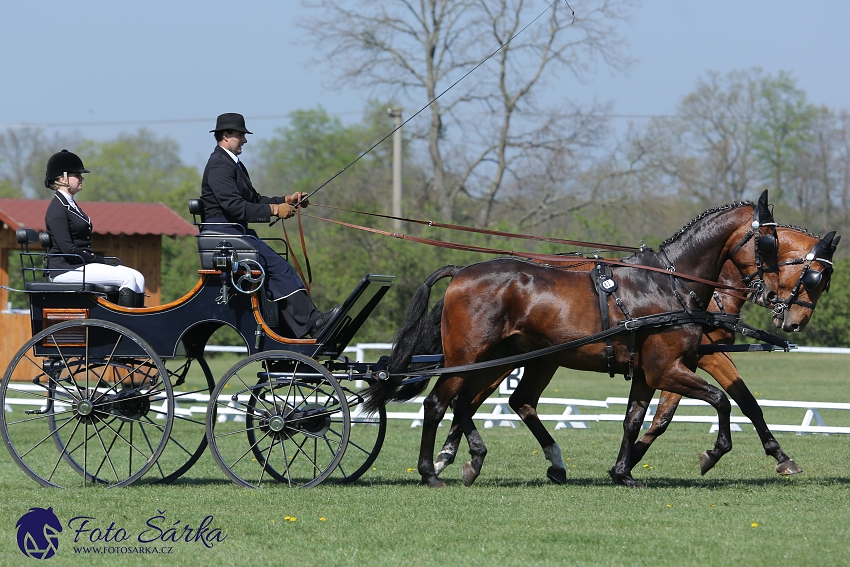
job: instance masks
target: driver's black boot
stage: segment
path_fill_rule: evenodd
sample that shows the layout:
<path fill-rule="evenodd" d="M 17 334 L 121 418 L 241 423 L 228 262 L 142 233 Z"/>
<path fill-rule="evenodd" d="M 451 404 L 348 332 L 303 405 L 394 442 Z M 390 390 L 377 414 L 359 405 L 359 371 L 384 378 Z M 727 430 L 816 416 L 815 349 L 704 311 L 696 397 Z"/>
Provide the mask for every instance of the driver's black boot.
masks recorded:
<path fill-rule="evenodd" d="M 137 297 L 137 293 L 130 289 L 126 287 L 122 287 L 119 291 L 118 298 L 118 305 L 131 308 L 136 307 Z M 142 294 L 142 298 L 144 297 Z"/>

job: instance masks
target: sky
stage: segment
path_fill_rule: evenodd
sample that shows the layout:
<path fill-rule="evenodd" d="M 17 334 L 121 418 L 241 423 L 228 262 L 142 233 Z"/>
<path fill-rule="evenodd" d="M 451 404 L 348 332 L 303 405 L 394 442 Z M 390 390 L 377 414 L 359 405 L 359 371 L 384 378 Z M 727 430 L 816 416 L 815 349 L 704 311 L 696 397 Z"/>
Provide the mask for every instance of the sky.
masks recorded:
<path fill-rule="evenodd" d="M 144 2 L 35 0 L 5 4 L 3 10 L 3 54 L 0 58 L 0 132 L 25 125 L 43 127 L 46 134 L 75 132 L 87 139 L 105 140 L 143 127 L 179 142 L 183 162 L 202 168 L 215 142 L 208 132 L 221 112 L 241 112 L 254 133 L 242 156 L 250 163 L 252 141 L 272 136 L 276 128 L 286 125 L 289 112 L 319 107 L 347 122 L 360 119 L 371 93 L 328 83 L 329 69 L 315 63 L 312 43 L 295 22 L 312 14 L 296 0 L 244 0 L 240 3 L 217 0 L 148 0 Z M 620 124 L 632 117 L 673 114 L 678 103 L 710 69 L 722 73 L 759 66 L 769 73 L 788 70 L 813 103 L 825 105 L 837 111 L 850 108 L 850 80 L 843 74 L 844 58 L 850 51 L 850 36 L 845 29 L 850 18 L 850 2 L 843 0 L 714 0 L 646 0 L 619 29 L 628 43 L 628 54 L 638 61 L 627 75 L 613 74 L 603 66 L 581 84 L 567 76 L 549 84 L 553 96 L 567 96 L 579 103 L 610 102 Z M 570 0 L 571 7 L 580 15 L 583 0 Z M 542 10 L 549 2 L 535 0 Z"/>

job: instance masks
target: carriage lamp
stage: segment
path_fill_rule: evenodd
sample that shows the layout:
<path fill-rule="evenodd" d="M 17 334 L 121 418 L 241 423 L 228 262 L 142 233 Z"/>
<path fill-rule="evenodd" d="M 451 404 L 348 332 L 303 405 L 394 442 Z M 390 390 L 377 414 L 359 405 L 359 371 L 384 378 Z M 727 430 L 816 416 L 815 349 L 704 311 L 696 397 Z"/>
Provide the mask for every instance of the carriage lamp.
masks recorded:
<path fill-rule="evenodd" d="M 233 266 L 238 260 L 236 253 L 234 251 L 233 246 L 228 240 L 222 240 L 218 244 L 212 257 L 212 263 L 214 268 L 223 271 L 231 271 Z"/>

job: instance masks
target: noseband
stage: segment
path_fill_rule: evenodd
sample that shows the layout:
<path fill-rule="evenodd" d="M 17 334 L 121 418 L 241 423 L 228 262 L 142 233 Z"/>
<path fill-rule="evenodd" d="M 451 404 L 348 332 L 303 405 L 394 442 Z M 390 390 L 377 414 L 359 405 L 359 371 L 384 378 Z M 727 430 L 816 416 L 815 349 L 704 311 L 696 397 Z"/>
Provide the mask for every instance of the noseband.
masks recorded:
<path fill-rule="evenodd" d="M 823 291 L 828 292 L 834 263 L 829 259 L 818 256 L 823 252 L 822 242 L 818 242 L 805 257 L 786 261 L 780 265 L 792 265 L 805 264 L 797 281 L 788 298 L 775 301 L 773 305 L 773 310 L 776 315 L 780 315 L 794 304 L 814 310 L 815 306 L 813 303 L 802 301 L 798 299 L 802 286 L 809 292 L 814 291 L 824 278 L 826 278 L 826 284 Z M 826 268 L 820 271 L 811 269 L 811 265 L 814 260 L 820 263 Z"/>

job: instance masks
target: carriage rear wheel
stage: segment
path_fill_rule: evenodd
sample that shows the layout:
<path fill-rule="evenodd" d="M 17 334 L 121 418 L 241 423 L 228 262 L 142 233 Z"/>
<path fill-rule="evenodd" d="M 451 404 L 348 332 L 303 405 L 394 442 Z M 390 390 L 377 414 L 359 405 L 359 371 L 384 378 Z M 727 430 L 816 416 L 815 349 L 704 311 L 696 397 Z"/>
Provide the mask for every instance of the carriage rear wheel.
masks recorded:
<path fill-rule="evenodd" d="M 94 484 L 116 487 L 129 485 L 146 473 L 154 464 L 166 445 L 172 428 L 174 403 L 170 382 L 162 362 L 142 338 L 122 326 L 105 321 L 85 319 L 56 324 L 35 335 L 15 355 L 5 373 L 0 391 L 0 401 L 8 411 L 0 412 L 0 433 L 13 459 L 31 478 L 44 486 L 59 487 Z"/>
<path fill-rule="evenodd" d="M 308 488 L 319 484 L 333 472 L 342 458 L 347 446 L 350 432 L 350 415 L 346 394 L 331 373 L 314 359 L 297 353 L 285 351 L 270 351 L 252 355 L 233 366 L 218 382 L 212 394 L 206 421 L 207 437 L 213 457 L 224 473 L 237 484 L 244 487 L 258 488 L 272 480 L 294 487 Z"/>
<path fill-rule="evenodd" d="M 210 394 L 215 386 L 215 379 L 209 366 L 204 358 L 176 358 L 164 362 L 171 382 L 175 401 L 174 422 L 166 447 L 147 477 L 158 483 L 169 483 L 175 481 L 189 470 L 205 452 L 207 445 L 205 430 L 205 414 Z"/>
<path fill-rule="evenodd" d="M 359 387 L 355 383 L 351 387 L 343 386 L 351 413 L 351 429 L 347 448 L 342 460 L 330 478 L 341 483 L 348 483 L 353 482 L 370 470 L 382 447 L 386 433 L 387 425 L 387 416 L 385 407 L 381 406 L 377 413 L 368 415 L 361 411 L 361 405 L 364 401 Z"/>

